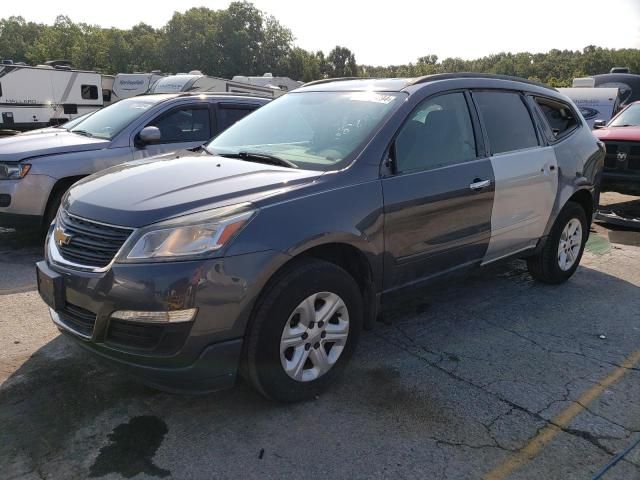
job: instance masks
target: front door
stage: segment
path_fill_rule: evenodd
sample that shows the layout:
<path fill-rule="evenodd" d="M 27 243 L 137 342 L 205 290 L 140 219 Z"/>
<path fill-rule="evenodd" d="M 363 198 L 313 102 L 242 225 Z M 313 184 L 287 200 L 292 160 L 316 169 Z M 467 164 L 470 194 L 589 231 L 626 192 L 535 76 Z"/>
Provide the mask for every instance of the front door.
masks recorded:
<path fill-rule="evenodd" d="M 145 125 L 159 128 L 161 136 L 160 140 L 134 149 L 134 159 L 149 157 L 169 152 L 199 147 L 212 137 L 211 116 L 208 105 L 191 105 L 178 107 L 160 115 Z"/>
<path fill-rule="evenodd" d="M 494 179 L 490 160 L 482 155 L 479 127 L 469 108 L 469 97 L 462 92 L 453 92 L 426 99 L 412 112 L 398 134 L 392 150 L 396 173 L 382 180 L 385 207 L 385 290 L 397 288 L 466 266 L 478 264 L 486 253 L 491 231 L 491 217 L 493 201 Z"/>

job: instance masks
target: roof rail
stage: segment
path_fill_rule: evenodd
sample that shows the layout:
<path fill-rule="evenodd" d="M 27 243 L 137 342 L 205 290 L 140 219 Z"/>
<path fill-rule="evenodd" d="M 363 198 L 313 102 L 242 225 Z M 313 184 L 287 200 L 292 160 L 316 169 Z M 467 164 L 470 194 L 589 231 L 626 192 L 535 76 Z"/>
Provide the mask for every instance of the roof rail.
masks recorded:
<path fill-rule="evenodd" d="M 267 99 L 272 99 L 272 97 L 265 95 L 261 95 L 260 92 L 235 92 L 219 91 L 221 92 L 213 91 L 189 91 L 187 92 L 179 92 L 177 96 L 181 97 L 194 96 L 198 96 L 202 95 L 211 96 L 218 95 L 234 97 L 253 97 Z"/>
<path fill-rule="evenodd" d="M 323 84 L 342 81 L 355 80 L 369 80 L 373 77 L 339 77 L 337 78 L 332 78 L 322 79 L 314 81 L 308 82 L 301 86 L 304 87 Z"/>
<path fill-rule="evenodd" d="M 416 78 L 411 81 L 409 85 L 413 85 L 435 81 L 459 78 L 479 78 L 494 79 L 518 82 L 556 91 L 556 89 L 543 83 L 519 77 L 497 74 L 478 73 L 470 72 L 460 72 L 458 73 L 450 73 L 434 74 Z"/>

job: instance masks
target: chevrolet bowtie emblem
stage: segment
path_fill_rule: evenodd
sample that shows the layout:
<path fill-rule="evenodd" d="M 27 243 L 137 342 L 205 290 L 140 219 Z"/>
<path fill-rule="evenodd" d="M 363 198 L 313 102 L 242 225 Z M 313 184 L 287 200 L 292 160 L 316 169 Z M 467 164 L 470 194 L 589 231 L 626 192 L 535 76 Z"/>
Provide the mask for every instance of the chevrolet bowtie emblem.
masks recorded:
<path fill-rule="evenodd" d="M 58 226 L 57 226 L 54 231 L 54 239 L 57 245 L 62 246 L 63 246 L 69 245 L 70 241 L 71 243 L 72 235 L 68 234 L 64 231 L 62 227 Z"/>
<path fill-rule="evenodd" d="M 621 161 L 625 161 L 627 158 L 627 153 L 625 152 L 618 152 L 617 155 L 617 160 L 623 162 Z"/>

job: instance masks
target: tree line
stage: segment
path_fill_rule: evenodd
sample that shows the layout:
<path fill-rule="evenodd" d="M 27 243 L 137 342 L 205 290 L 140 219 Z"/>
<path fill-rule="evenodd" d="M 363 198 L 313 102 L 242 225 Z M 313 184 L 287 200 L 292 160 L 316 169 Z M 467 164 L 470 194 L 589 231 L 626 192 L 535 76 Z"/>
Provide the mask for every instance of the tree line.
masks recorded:
<path fill-rule="evenodd" d="M 232 2 L 226 9 L 192 8 L 183 13 L 176 12 L 166 25 L 158 29 L 141 22 L 130 29 L 106 28 L 72 21 L 69 17 L 59 15 L 53 25 L 32 22 L 18 16 L 0 19 L 0 58 L 35 65 L 54 59 L 67 59 L 77 68 L 110 73 L 159 70 L 175 73 L 196 69 L 210 75 L 227 78 L 237 75 L 261 75 L 266 72 L 305 81 L 346 76 L 375 77 L 412 77 L 437 73 L 468 71 L 512 75 L 544 82 L 554 86 L 569 86 L 573 78 L 607 72 L 614 66 L 628 66 L 632 72 L 640 73 L 640 49 L 606 49 L 589 45 L 581 51 L 555 50 L 544 53 L 500 53 L 476 59 L 446 58 L 441 60 L 435 55 L 426 55 L 409 64 L 386 66 L 359 65 L 352 50 L 339 45 L 326 54 L 321 51 L 309 51 L 296 46 L 292 32 L 274 17 L 261 11 L 248 1 Z"/>

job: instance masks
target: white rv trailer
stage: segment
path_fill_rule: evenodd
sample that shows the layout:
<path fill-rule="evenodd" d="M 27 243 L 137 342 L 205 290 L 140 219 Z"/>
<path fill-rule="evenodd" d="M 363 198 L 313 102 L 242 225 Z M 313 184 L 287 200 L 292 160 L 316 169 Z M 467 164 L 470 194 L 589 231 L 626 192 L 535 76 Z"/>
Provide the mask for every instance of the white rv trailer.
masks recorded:
<path fill-rule="evenodd" d="M 0 129 L 24 131 L 63 123 L 85 114 L 103 107 L 101 75 L 95 72 L 76 70 L 66 65 L 48 65 L 28 66 L 5 61 L 0 66 Z"/>
<path fill-rule="evenodd" d="M 287 93 L 276 87 L 262 87 L 215 77 L 205 76 L 199 71 L 190 71 L 192 72 L 162 77 L 149 89 L 149 93 L 167 93 L 190 92 L 225 92 L 240 93 L 275 98 Z"/>
<path fill-rule="evenodd" d="M 147 93 L 152 86 L 164 76 L 158 71 L 154 71 L 150 73 L 120 73 L 116 75 L 103 75 L 102 80 L 102 86 L 104 101 L 105 105 L 113 103 L 123 99 Z"/>
<path fill-rule="evenodd" d="M 231 81 L 266 87 L 278 88 L 285 91 L 291 91 L 303 85 L 303 82 L 294 80 L 288 77 L 275 77 L 270 73 L 266 73 L 262 76 L 242 76 L 238 75 L 233 77 Z"/>
<path fill-rule="evenodd" d="M 574 87 L 570 88 L 558 88 L 559 91 L 569 97 L 576 105 L 587 122 L 590 128 L 593 128 L 593 123 L 597 120 L 604 120 L 608 122 L 620 108 L 620 100 L 618 88 L 611 88 L 591 87 L 587 86 L 581 87 L 575 87 L 576 83 L 574 79 Z"/>

